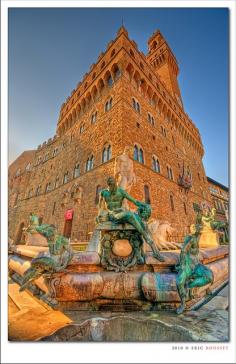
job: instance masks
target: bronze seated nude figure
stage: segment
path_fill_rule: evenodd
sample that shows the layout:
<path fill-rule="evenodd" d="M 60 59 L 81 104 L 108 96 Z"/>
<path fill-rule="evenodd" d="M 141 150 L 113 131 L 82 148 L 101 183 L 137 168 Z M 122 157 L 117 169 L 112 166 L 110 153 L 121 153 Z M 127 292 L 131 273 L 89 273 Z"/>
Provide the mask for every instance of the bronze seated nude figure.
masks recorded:
<path fill-rule="evenodd" d="M 135 199 L 131 196 L 123 189 L 117 186 L 117 183 L 114 177 L 108 177 L 107 182 L 108 188 L 101 191 L 99 201 L 99 213 L 97 217 L 97 222 L 102 223 L 108 221 L 110 221 L 115 224 L 123 224 L 127 223 L 132 225 L 151 248 L 152 249 L 153 257 L 162 262 L 164 261 L 164 257 L 160 253 L 155 245 L 147 226 L 147 221 L 151 215 L 151 209 L 150 205 L 146 204 Z M 124 199 L 130 201 L 135 204 L 139 209 L 135 212 L 122 208 L 122 204 Z"/>

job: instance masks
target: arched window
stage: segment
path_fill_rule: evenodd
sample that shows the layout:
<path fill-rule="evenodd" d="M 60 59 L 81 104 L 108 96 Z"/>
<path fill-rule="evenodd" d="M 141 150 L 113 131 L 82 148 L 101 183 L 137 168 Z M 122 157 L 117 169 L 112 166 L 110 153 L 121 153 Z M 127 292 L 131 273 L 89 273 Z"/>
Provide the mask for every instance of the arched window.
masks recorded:
<path fill-rule="evenodd" d="M 94 165 L 94 159 L 93 155 L 90 159 L 90 170 L 93 169 Z"/>
<path fill-rule="evenodd" d="M 160 165 L 158 160 L 154 155 L 152 158 L 152 168 L 155 172 L 160 173 Z"/>
<path fill-rule="evenodd" d="M 134 160 L 140 161 L 139 162 L 144 164 L 144 154 L 142 148 L 136 145 L 134 147 Z"/>
<path fill-rule="evenodd" d="M 88 158 L 86 164 L 86 171 L 89 171 L 93 169 L 94 165 L 94 157 L 92 156 Z"/>
<path fill-rule="evenodd" d="M 172 168 L 168 166 L 167 167 L 167 177 L 171 180 L 173 180 L 173 175 Z"/>
<path fill-rule="evenodd" d="M 174 196 L 170 195 L 170 202 L 171 210 L 174 211 L 174 202 L 173 197 Z"/>
<path fill-rule="evenodd" d="M 155 121 L 154 122 L 154 118 L 149 112 L 148 114 L 148 120 L 150 124 L 154 125 Z"/>
<path fill-rule="evenodd" d="M 108 145 L 103 148 L 102 157 L 102 161 L 103 163 L 109 161 L 111 158 L 111 147 L 112 146 Z"/>
<path fill-rule="evenodd" d="M 93 113 L 91 117 L 91 123 L 94 124 L 97 120 L 97 111 Z"/>
<path fill-rule="evenodd" d="M 132 100 L 132 105 L 135 110 L 139 113 L 140 113 L 140 106 L 138 101 L 136 101 L 133 97 Z"/>
<path fill-rule="evenodd" d="M 46 193 L 50 191 L 51 189 L 51 183 L 49 183 L 51 182 L 47 183 L 45 190 Z"/>
<path fill-rule="evenodd" d="M 57 176 L 55 182 L 55 187 L 56 189 L 59 185 L 59 176 Z"/>
<path fill-rule="evenodd" d="M 107 158 L 106 160 L 107 156 L 107 151 L 105 147 L 104 148 L 102 154 L 102 161 L 103 163 L 107 161 Z"/>
<path fill-rule="evenodd" d="M 86 164 L 86 171 L 89 171 L 90 169 L 90 158 L 88 158 Z"/>
<path fill-rule="evenodd" d="M 144 157 L 142 148 L 140 148 L 139 153 L 139 162 L 143 164 L 144 162 Z"/>
<path fill-rule="evenodd" d="M 67 171 L 64 175 L 63 180 L 63 184 L 67 183 L 69 179 L 69 174 Z"/>
<path fill-rule="evenodd" d="M 134 148 L 134 160 L 138 161 L 139 159 L 139 151 L 137 145 L 135 145 Z"/>
<path fill-rule="evenodd" d="M 109 76 L 107 80 L 107 83 L 110 88 L 113 84 L 113 80 L 111 76 Z"/>
<path fill-rule="evenodd" d="M 121 76 L 121 72 L 119 68 L 118 67 L 115 71 L 114 75 L 114 79 L 116 80 Z"/>
<path fill-rule="evenodd" d="M 80 127 L 80 134 L 82 134 L 83 133 L 85 128 L 85 124 L 82 124 Z"/>
<path fill-rule="evenodd" d="M 99 195 L 102 189 L 102 188 L 99 184 L 96 188 L 95 203 L 97 205 L 99 201 Z"/>
<path fill-rule="evenodd" d="M 105 107 L 105 112 L 108 112 L 112 107 L 112 98 L 111 98 L 106 102 Z"/>
<path fill-rule="evenodd" d="M 74 169 L 74 175 L 73 173 L 74 177 L 75 178 L 79 177 L 80 173 L 80 169 L 79 164 L 77 164 Z"/>
<path fill-rule="evenodd" d="M 149 187 L 148 185 L 144 185 L 144 191 L 145 203 L 149 204 L 151 203 L 150 196 Z"/>
<path fill-rule="evenodd" d="M 59 147 L 55 148 L 53 152 L 53 156 L 56 156 L 58 153 L 58 148 Z"/>

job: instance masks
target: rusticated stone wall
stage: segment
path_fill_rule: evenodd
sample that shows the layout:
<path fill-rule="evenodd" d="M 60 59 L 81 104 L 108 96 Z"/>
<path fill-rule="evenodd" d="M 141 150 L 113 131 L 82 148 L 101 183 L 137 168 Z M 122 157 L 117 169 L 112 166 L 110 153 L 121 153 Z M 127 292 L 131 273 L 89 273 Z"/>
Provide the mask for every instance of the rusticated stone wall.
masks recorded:
<path fill-rule="evenodd" d="M 148 186 L 149 195 L 153 211 L 153 217 L 172 223 L 176 229 L 175 241 L 181 239 L 194 219 L 193 203 L 200 203 L 205 200 L 212 204 L 202 160 L 204 153 L 200 135 L 198 130 L 173 95 L 165 86 L 164 80 L 160 78 L 147 57 L 139 51 L 135 42 L 129 39 L 127 31 L 123 27 L 118 31 L 116 39 L 108 44 L 106 52 L 100 55 L 97 61 L 73 91 L 61 108 L 57 128 L 56 136 L 39 146 L 35 153 L 32 169 L 28 175 L 27 184 L 22 185 L 22 192 L 17 204 L 9 214 L 9 234 L 14 240 L 21 224 L 27 225 L 30 212 L 34 212 L 43 218 L 43 222 L 54 223 L 58 228 L 60 233 L 64 233 L 65 221 L 65 212 L 69 209 L 73 209 L 74 213 L 71 231 L 71 238 L 86 242 L 94 228 L 97 211 L 97 192 L 100 187 L 105 187 L 107 177 L 113 174 L 115 157 L 121 154 L 127 145 L 143 149 L 144 163 L 134 161 L 134 167 L 138 182 L 132 187 L 131 194 L 141 200 L 145 200 L 144 185 Z M 180 187 L 177 182 L 179 176 L 182 172 L 183 165 L 191 171 L 193 183 L 191 190 L 187 191 Z M 111 153 L 109 161 L 102 162 L 103 149 L 109 146 Z M 152 161 L 153 155 L 159 160 L 160 172 L 153 171 Z M 87 161 L 93 159 L 93 169 L 86 171 Z M 167 167 L 172 169 L 173 181 L 168 178 Z M 75 193 L 76 185 L 80 187 L 81 194 L 77 199 Z M 75 168 L 79 164 L 79 176 L 75 176 Z M 134 101 L 139 104 L 139 110 L 134 108 Z"/>

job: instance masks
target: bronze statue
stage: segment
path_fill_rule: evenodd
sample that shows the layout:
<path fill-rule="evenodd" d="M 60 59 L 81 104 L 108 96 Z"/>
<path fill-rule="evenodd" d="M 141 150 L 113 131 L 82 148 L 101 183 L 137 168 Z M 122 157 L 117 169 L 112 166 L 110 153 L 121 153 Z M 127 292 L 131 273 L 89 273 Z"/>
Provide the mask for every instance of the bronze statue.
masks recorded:
<path fill-rule="evenodd" d="M 31 266 L 24 274 L 22 284 L 20 290 L 21 291 L 25 290 L 30 283 L 44 274 L 51 274 L 57 272 L 63 272 L 73 257 L 73 253 L 71 249 L 69 244 L 69 240 L 65 237 L 57 234 L 55 226 L 50 224 L 36 225 L 37 220 L 34 214 L 34 218 L 31 225 L 27 229 L 28 233 L 29 232 L 35 231 L 42 235 L 47 239 L 49 250 L 49 256 L 43 256 L 35 258 L 31 262 Z"/>
<path fill-rule="evenodd" d="M 181 314 L 185 309 L 185 302 L 189 293 L 191 298 L 192 296 L 191 289 L 195 287 L 201 287 L 205 285 L 213 282 L 213 274 L 211 270 L 206 266 L 200 263 L 199 258 L 199 241 L 201 230 L 201 226 L 192 224 L 190 228 L 191 234 L 186 236 L 184 240 L 183 246 L 182 246 L 178 265 L 176 267 L 178 274 L 176 280 L 177 289 L 180 297 L 181 303 L 177 309 L 177 314 Z"/>
<path fill-rule="evenodd" d="M 123 189 L 117 186 L 117 183 L 114 177 L 110 177 L 107 179 L 108 189 L 101 190 L 99 201 L 99 214 L 96 221 L 101 222 L 110 221 L 116 224 L 121 224 L 128 223 L 132 225 L 138 232 L 142 237 L 151 247 L 153 255 L 156 259 L 160 261 L 164 261 L 164 258 L 156 247 L 148 229 L 147 222 L 151 214 L 151 209 L 150 205 L 145 204 L 135 199 L 131 196 Z M 135 204 L 138 208 L 137 212 L 128 211 L 121 207 L 124 199 L 130 201 Z"/>

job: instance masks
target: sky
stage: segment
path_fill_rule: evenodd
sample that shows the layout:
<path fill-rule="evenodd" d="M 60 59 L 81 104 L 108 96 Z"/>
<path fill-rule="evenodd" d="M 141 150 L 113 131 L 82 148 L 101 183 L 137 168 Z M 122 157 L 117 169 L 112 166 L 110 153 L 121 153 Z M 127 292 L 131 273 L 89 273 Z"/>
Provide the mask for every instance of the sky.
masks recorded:
<path fill-rule="evenodd" d="M 9 164 L 13 161 L 25 150 L 35 149 L 40 144 L 55 134 L 60 107 L 89 69 L 90 65 L 96 62 L 98 55 L 105 50 L 108 42 L 116 37 L 116 33 L 123 21 L 131 39 L 135 40 L 140 51 L 147 53 L 147 41 L 155 30 L 160 29 L 177 58 L 180 70 L 179 83 L 185 111 L 199 129 L 205 150 L 204 163 L 206 175 L 228 186 L 228 119 L 229 115 L 228 106 L 228 73 L 229 69 L 228 26 L 229 14 L 227 8 L 89 8 L 10 8 L 9 13 L 9 46 L 8 50 L 9 62 Z"/>

